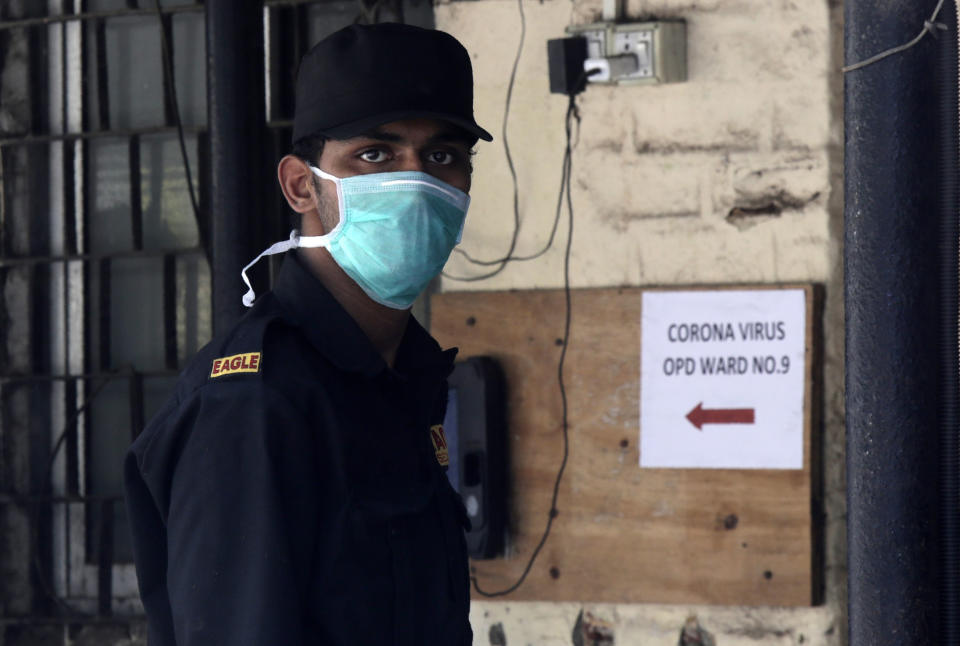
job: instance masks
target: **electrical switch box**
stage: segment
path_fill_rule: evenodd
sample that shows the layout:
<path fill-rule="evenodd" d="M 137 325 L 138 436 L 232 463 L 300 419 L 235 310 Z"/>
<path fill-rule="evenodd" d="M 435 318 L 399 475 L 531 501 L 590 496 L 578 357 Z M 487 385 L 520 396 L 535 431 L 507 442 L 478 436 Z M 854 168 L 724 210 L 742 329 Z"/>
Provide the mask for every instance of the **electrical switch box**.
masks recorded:
<path fill-rule="evenodd" d="M 658 21 L 637 23 L 621 23 L 607 22 L 567 27 L 568 35 L 585 37 L 587 41 L 587 58 L 584 64 L 585 70 L 600 70 L 588 76 L 590 83 L 627 85 L 636 84 L 659 84 L 685 81 L 687 77 L 686 52 L 686 24 L 682 21 Z"/>
<path fill-rule="evenodd" d="M 573 37 L 548 40 L 548 64 L 550 88 L 551 93 L 574 95 L 583 91 L 586 86 L 586 76 L 583 63 L 587 56 L 587 39 L 580 37 Z"/>

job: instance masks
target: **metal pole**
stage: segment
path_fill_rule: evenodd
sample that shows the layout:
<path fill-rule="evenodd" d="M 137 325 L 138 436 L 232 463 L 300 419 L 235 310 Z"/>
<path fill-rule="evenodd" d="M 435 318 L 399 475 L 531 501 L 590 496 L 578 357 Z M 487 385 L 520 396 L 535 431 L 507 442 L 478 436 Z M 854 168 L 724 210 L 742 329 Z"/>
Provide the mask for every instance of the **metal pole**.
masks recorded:
<path fill-rule="evenodd" d="M 938 214 L 940 182 L 938 178 L 937 88 L 933 72 L 937 64 L 937 40 L 927 37 L 911 49 L 845 75 L 845 237 L 847 468 L 848 492 L 849 623 L 850 645 L 903 644 L 919 646 L 945 643 L 940 633 L 940 518 L 937 498 L 939 457 L 939 358 Z M 914 38 L 931 14 L 936 1 L 897 0 L 881 3 L 870 0 L 847 0 L 845 8 L 845 58 L 848 65 Z M 957 44 L 954 26 L 941 37 Z"/>
<path fill-rule="evenodd" d="M 940 637 L 943 644 L 960 644 L 960 361 L 960 247 L 957 242 L 960 237 L 960 105 L 958 101 L 958 67 L 960 63 L 960 40 L 958 36 L 957 6 L 952 0 L 944 3 L 940 19 L 948 27 L 947 36 L 938 42 L 939 140 L 939 261 L 940 371 L 938 419 L 940 431 L 939 455 L 940 459 L 939 483 L 940 529 Z"/>
<path fill-rule="evenodd" d="M 211 187 L 210 194 L 214 333 L 218 334 L 229 328 L 243 313 L 241 298 L 245 289 L 240 278 L 241 269 L 258 253 L 265 189 L 272 176 L 266 170 L 264 72 L 263 0 L 207 0 L 206 23 L 207 49 L 208 117 L 211 156 L 210 161 Z"/>

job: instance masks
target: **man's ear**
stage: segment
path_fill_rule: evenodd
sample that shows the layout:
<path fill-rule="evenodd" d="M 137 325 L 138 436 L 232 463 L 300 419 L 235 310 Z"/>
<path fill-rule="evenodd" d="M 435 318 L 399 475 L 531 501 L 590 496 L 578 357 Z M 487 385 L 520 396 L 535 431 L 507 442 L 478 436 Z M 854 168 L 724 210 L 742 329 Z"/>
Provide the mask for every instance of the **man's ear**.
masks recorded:
<path fill-rule="evenodd" d="M 313 173 L 305 162 L 298 157 L 288 154 L 281 159 L 278 165 L 277 174 L 279 183 L 284 196 L 292 210 L 300 214 L 305 214 L 317 210 L 318 198 L 315 192 L 312 178 Z"/>

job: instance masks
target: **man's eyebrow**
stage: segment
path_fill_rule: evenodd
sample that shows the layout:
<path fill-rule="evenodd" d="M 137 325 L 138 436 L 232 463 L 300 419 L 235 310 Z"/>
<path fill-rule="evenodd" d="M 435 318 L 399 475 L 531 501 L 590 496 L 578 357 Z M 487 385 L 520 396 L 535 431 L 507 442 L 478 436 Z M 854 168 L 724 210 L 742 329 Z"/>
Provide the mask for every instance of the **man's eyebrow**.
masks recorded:
<path fill-rule="evenodd" d="M 459 131 L 442 131 L 428 138 L 428 143 L 461 143 L 470 148 L 470 137 Z"/>
<path fill-rule="evenodd" d="M 444 143 L 461 143 L 470 148 L 471 143 L 470 138 L 464 133 L 454 130 L 445 130 L 437 133 L 428 138 L 427 144 Z M 371 139 L 376 141 L 391 142 L 389 143 L 403 142 L 405 139 L 402 135 L 380 129 L 374 129 L 357 135 L 350 139 Z"/>
<path fill-rule="evenodd" d="M 357 135 L 350 139 L 370 139 L 387 142 L 398 142 L 403 140 L 403 137 L 397 134 L 377 129 L 367 131 Z"/>

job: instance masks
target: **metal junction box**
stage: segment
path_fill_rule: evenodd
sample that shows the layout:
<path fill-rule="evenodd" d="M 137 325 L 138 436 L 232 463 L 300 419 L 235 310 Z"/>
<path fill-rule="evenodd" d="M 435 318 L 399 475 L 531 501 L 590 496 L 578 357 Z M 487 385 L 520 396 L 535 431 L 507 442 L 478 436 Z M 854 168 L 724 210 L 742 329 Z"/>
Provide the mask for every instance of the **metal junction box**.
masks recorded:
<path fill-rule="evenodd" d="M 591 78 L 590 83 L 626 85 L 684 82 L 687 78 L 686 53 L 686 23 L 682 21 L 657 21 L 649 22 L 620 24 L 612 22 L 595 23 L 568 27 L 565 31 L 572 36 L 580 36 L 587 39 L 587 66 L 593 60 L 605 59 L 610 62 L 609 67 L 610 73 Z M 612 64 L 617 61 L 633 57 L 637 60 L 628 66 Z"/>

